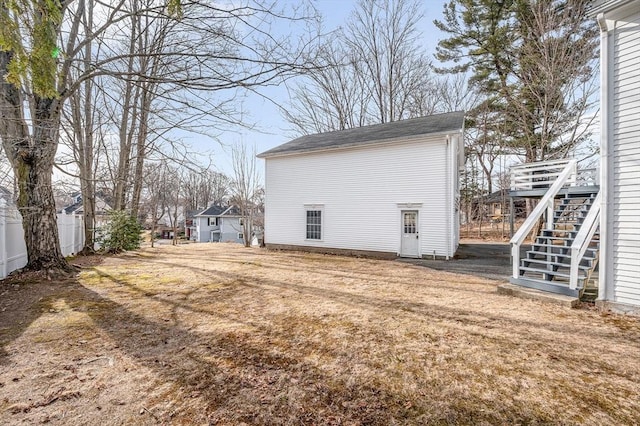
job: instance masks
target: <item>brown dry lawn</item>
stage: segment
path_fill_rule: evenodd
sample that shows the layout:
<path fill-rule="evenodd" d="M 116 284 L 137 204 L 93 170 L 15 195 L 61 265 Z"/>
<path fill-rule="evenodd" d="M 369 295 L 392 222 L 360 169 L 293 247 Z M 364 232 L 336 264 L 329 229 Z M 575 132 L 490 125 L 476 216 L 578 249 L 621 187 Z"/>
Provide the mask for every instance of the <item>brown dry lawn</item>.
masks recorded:
<path fill-rule="evenodd" d="M 496 281 L 441 272 L 393 261 L 367 260 L 336 256 L 248 249 L 228 244 L 204 244 L 148 249 L 115 257 L 77 259 L 84 269 L 74 278 L 53 283 L 32 275 L 5 280 L 0 287 L 0 424 L 260 424 L 373 425 L 423 424 L 640 424 L 640 319 L 600 313 L 588 308 L 574 310 L 496 294 Z"/>

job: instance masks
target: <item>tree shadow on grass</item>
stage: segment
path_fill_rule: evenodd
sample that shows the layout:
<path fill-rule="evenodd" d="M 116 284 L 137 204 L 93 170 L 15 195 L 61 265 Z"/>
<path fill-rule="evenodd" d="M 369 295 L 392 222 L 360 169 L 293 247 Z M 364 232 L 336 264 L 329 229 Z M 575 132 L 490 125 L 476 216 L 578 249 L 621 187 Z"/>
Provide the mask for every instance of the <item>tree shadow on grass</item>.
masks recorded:
<path fill-rule="evenodd" d="M 45 307 L 42 302 L 76 286 L 77 282 L 74 278 L 50 281 L 42 273 L 27 272 L 20 275 L 16 275 L 4 280 L 0 281 L 0 365 L 6 364 L 9 356 L 6 347 L 14 340 L 23 334 L 28 327 L 41 316 Z"/>
<path fill-rule="evenodd" d="M 495 312 L 481 309 L 483 295 L 496 295 L 495 289 L 482 289 L 457 286 L 453 283 L 437 281 L 437 289 L 442 292 L 459 293 L 463 296 L 474 295 L 478 300 L 478 306 L 469 305 L 462 307 L 449 306 L 412 299 L 376 296 L 364 292 L 358 293 L 348 291 L 348 287 L 326 285 L 321 287 L 289 281 L 283 281 L 264 277 L 256 279 L 249 273 L 235 272 L 231 273 L 218 270 L 199 270 L 190 268 L 188 272 L 211 278 L 215 277 L 222 282 L 235 283 L 241 286 L 257 290 L 267 291 L 271 288 L 298 292 L 301 297 L 313 297 L 339 303 L 354 308 L 373 308 L 393 316 L 412 314 L 427 317 L 431 320 L 451 322 L 462 329 L 466 326 L 476 326 L 488 328 L 503 328 L 512 331 L 514 335 L 521 333 L 528 333 L 532 330 L 544 330 L 553 334 L 540 335 L 537 342 L 555 346 L 569 332 L 607 339 L 615 338 L 640 343 L 640 334 L 623 330 L 613 330 L 606 332 L 599 329 L 586 329 L 582 323 L 568 325 L 564 322 L 544 321 L 537 319 L 514 318 Z M 368 274 L 370 283 L 378 283 L 382 286 L 407 285 L 403 280 Z M 158 301 L 196 312 L 213 313 L 209 310 L 196 308 L 193 304 L 158 298 Z M 303 269 L 299 266 L 286 266 L 270 263 L 261 265 L 261 268 L 296 272 Z M 314 270 L 330 279 L 354 277 L 351 275 L 319 269 Z M 185 265 L 158 259 L 149 259 L 149 262 L 172 266 L 177 270 L 185 268 Z M 148 295 L 146 291 L 130 283 L 120 280 L 120 284 L 142 295 Z M 214 260 L 235 263 L 243 263 L 240 259 L 217 256 Z M 95 268 L 96 273 L 113 281 L 117 278 Z M 421 287 L 424 283 L 410 285 Z M 218 297 L 225 297 L 222 292 Z M 507 296 L 499 296 L 508 300 Z M 579 315 L 581 311 L 573 311 Z M 505 337 L 505 344 L 509 340 Z"/>
<path fill-rule="evenodd" d="M 171 324 L 147 318 L 79 284 L 77 302 L 102 307 L 88 312 L 97 326 L 108 333 L 124 352 L 155 373 L 160 383 L 171 383 L 180 389 L 183 398 L 190 395 L 204 401 L 197 411 L 184 405 L 190 421 L 217 423 L 282 424 L 385 424 L 400 423 L 417 424 L 428 422 L 436 424 L 503 423 L 545 423 L 554 421 L 549 412 L 518 403 L 495 407 L 495 402 L 474 394 L 456 395 L 448 394 L 451 400 L 437 399 L 448 393 L 442 390 L 448 385 L 426 375 L 419 380 L 427 394 L 437 397 L 432 399 L 400 390 L 381 381 L 385 375 L 377 377 L 360 377 L 352 364 L 336 366 L 338 358 L 344 360 L 344 350 L 323 341 L 315 342 L 304 338 L 304 326 L 293 324 L 288 327 L 262 325 L 249 322 L 242 313 L 242 306 L 233 314 L 193 306 L 189 303 L 161 300 L 176 309 L 208 316 L 212 322 L 222 319 L 251 325 L 250 331 L 194 332 L 175 322 Z M 216 271 L 217 276 L 236 283 L 228 295 L 231 304 L 233 295 L 244 288 L 261 289 L 265 287 L 300 290 L 302 297 L 323 298 L 360 307 L 374 307 L 396 315 L 428 313 L 438 319 L 457 323 L 463 312 L 417 302 L 407 304 L 337 291 L 328 291 L 298 284 L 262 279 L 259 284 L 241 274 Z M 321 353 L 333 361 L 334 369 L 330 370 L 308 360 L 308 353 Z M 104 277 L 129 290 L 139 291 L 132 284 L 103 272 Z M 170 414 L 159 411 L 157 415 L 168 421 Z M 356 355 L 356 363 L 368 361 Z M 489 320 L 504 322 L 505 318 Z"/>
<path fill-rule="evenodd" d="M 558 357 L 555 348 L 567 331 L 567 324 L 546 323 L 518 320 L 493 313 L 435 305 L 413 300 L 399 300 L 364 294 L 355 294 L 338 289 L 316 287 L 293 282 L 286 282 L 262 278 L 256 280 L 240 272 L 232 273 L 220 271 L 213 271 L 209 274 L 217 280 L 233 282 L 228 291 L 216 294 L 216 298 L 229 298 L 228 304 L 240 292 L 250 288 L 254 297 L 261 297 L 261 292 L 269 293 L 285 291 L 299 293 L 299 297 L 314 303 L 320 299 L 343 305 L 347 311 L 363 309 L 375 311 L 380 318 L 388 317 L 414 319 L 422 317 L 441 323 L 443 327 L 462 336 L 469 335 L 477 336 L 490 347 L 515 348 L 529 347 L 531 351 L 549 351 L 550 355 Z M 252 329 L 251 333 L 241 335 L 230 333 L 232 339 L 241 338 L 242 349 L 229 359 L 241 358 L 241 354 L 263 352 L 266 346 L 253 344 L 245 347 L 248 338 L 257 336 L 262 342 L 271 340 L 280 342 L 298 339 L 307 332 L 304 325 L 296 324 L 296 313 L 292 312 L 290 317 L 267 321 L 268 324 L 260 324 L 243 313 L 241 305 L 237 312 L 222 312 L 198 307 L 196 301 L 187 302 L 159 299 L 155 300 L 170 305 L 173 313 L 172 318 L 177 318 L 176 309 L 181 309 L 191 313 L 210 315 L 212 319 L 220 318 L 245 325 Z M 305 351 L 301 353 L 299 348 L 292 346 L 281 348 L 280 354 L 284 353 L 287 359 L 299 360 L 309 353 L 323 353 L 330 359 L 346 359 L 343 347 L 325 341 L 319 342 L 304 338 Z M 574 354 L 563 361 L 566 368 L 579 370 L 584 364 L 603 371 L 611 371 L 607 361 L 592 358 L 587 354 L 580 354 L 575 345 L 567 343 Z M 130 283 L 101 272 L 102 276 L 144 297 L 144 291 Z M 345 366 L 345 371 L 339 372 L 334 376 L 324 376 L 322 382 L 343 383 L 338 387 L 342 389 L 350 366 Z M 616 333 L 599 330 L 590 336 L 608 340 L 624 338 Z M 385 340 L 384 334 L 375 338 L 380 346 L 393 347 L 394 342 Z M 518 339 L 510 336 L 525 335 L 534 329 L 543 331 L 532 338 Z M 358 334 L 365 333 L 362 337 L 366 338 L 367 331 L 356 328 L 350 329 L 351 338 L 358 339 Z M 402 410 L 399 402 L 382 411 L 380 415 Z M 369 368 L 375 369 L 371 362 L 357 354 L 354 362 L 369 364 Z M 494 333 L 495 328 L 512 331 L 510 333 Z M 304 378 L 312 378 L 317 376 L 308 370 Z M 391 396 L 391 400 L 399 401 L 403 398 L 397 394 Z M 575 323 L 576 332 L 580 332 L 584 326 Z M 447 414 L 456 417 L 459 407 Z M 492 421 L 504 421 L 507 417 L 497 417 Z M 482 400 L 473 403 L 482 406 Z M 396 419 L 395 414 L 386 419 Z M 306 321 L 313 321 L 312 315 Z M 374 387 L 379 393 L 381 387 Z M 217 342 L 208 346 L 218 346 Z M 457 401 L 450 401 L 454 406 Z"/>
<path fill-rule="evenodd" d="M 392 418 L 405 417 L 409 414 L 397 397 L 375 386 L 359 382 L 348 383 L 341 377 L 328 375 L 316 366 L 307 362 L 294 350 L 283 352 L 268 346 L 261 339 L 255 340 L 242 332 L 197 333 L 177 325 L 158 322 L 140 315 L 78 283 L 65 297 L 67 304 L 81 310 L 84 304 L 92 307 L 86 311 L 97 327 L 106 332 L 126 354 L 154 372 L 160 383 L 171 383 L 181 390 L 182 398 L 193 397 L 205 402 L 206 406 L 187 415 L 190 421 L 200 421 L 263 424 L 323 424 L 329 417 L 364 424 L 389 424 Z M 167 422 L 169 413 L 156 413 Z M 113 278 L 119 285 L 129 285 Z M 215 321 L 215 314 L 205 311 Z"/>
<path fill-rule="evenodd" d="M 529 412 L 511 412 L 509 407 L 487 407 L 487 402 L 481 396 L 467 395 L 464 400 L 451 394 L 451 402 L 417 396 L 413 402 L 411 392 L 392 391 L 388 386 L 357 374 L 357 370 L 348 364 L 329 370 L 307 360 L 309 352 L 324 351 L 325 356 L 334 359 L 341 355 L 324 342 L 299 341 L 302 330 L 293 325 L 290 329 L 270 329 L 269 324 L 259 325 L 248 332 L 234 330 L 205 332 L 190 330 L 179 323 L 178 314 L 170 324 L 158 317 L 147 317 L 73 279 L 45 294 L 46 304 L 37 296 L 24 298 L 22 306 L 29 311 L 21 325 L 22 332 L 58 299 L 63 299 L 72 309 L 87 313 L 96 326 L 118 344 L 120 350 L 141 366 L 153 372 L 158 382 L 149 384 L 149 388 L 169 384 L 175 390 L 172 396 L 177 402 L 171 409 L 179 411 L 175 418 L 160 405 L 151 408 L 161 422 L 170 422 L 183 415 L 180 421 L 196 423 L 303 424 L 382 424 L 401 423 L 418 424 L 427 422 L 436 424 L 495 423 L 542 423 L 554 421 L 543 413 Z M 259 283 L 242 274 L 214 271 L 221 279 L 237 283 L 226 295 L 231 303 L 233 294 L 246 288 L 269 291 L 266 287 L 300 292 L 300 297 L 321 298 L 358 307 L 373 307 L 397 315 L 418 314 L 432 316 L 437 320 L 458 321 L 461 311 L 418 302 L 405 303 L 292 283 L 260 279 Z M 195 306 L 185 302 L 160 299 L 123 280 L 102 271 L 97 273 L 133 294 L 139 301 L 152 300 L 170 305 L 172 310 L 181 309 L 191 313 L 205 315 L 213 322 L 219 319 L 243 322 L 242 305 L 234 315 Z M 427 374 L 422 383 L 430 394 L 441 396 L 442 383 L 430 382 Z"/>
<path fill-rule="evenodd" d="M 3 286 L 4 299 L 13 311 L 5 310 L 0 315 L 4 330 L 11 328 L 11 332 L 2 334 L 0 358 L 3 364 L 10 364 L 10 356 L 21 356 L 25 354 L 10 354 L 4 349 L 42 315 L 52 309 L 60 299 L 72 310 L 86 313 L 97 328 L 105 332 L 133 362 L 152 371 L 158 383 L 149 383 L 150 390 L 159 385 L 168 384 L 175 390 L 177 403 L 171 407 L 171 412 L 164 412 L 159 407 L 153 414 L 160 422 L 170 422 L 182 416 L 182 422 L 239 424 L 243 422 L 253 424 L 339 424 L 345 421 L 362 424 L 387 424 L 395 417 L 405 417 L 409 414 L 397 397 L 376 386 L 336 376 L 328 375 L 315 365 L 305 361 L 302 355 L 293 350 L 286 352 L 274 349 L 260 339 L 254 341 L 242 332 L 200 333 L 188 330 L 176 324 L 170 324 L 135 313 L 123 305 L 83 285 L 76 277 L 60 282 L 11 282 L 10 291 L 16 291 L 8 297 L 7 289 Z M 119 285 L 130 287 L 125 281 L 107 277 Z M 174 306 L 194 311 L 194 307 L 182 303 Z M 215 316 L 210 310 L 198 310 L 203 314 Z"/>

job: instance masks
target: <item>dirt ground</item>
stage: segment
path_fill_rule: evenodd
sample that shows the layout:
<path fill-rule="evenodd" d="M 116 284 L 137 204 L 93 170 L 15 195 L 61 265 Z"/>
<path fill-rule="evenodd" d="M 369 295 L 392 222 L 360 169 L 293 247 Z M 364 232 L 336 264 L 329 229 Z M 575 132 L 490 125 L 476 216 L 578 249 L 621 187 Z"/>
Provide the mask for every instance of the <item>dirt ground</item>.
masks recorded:
<path fill-rule="evenodd" d="M 36 274 L 10 278 L 0 283 L 0 424 L 126 425 L 185 424 L 339 425 L 448 424 L 640 424 L 640 319 L 601 313 L 589 307 L 575 310 L 496 294 L 496 281 L 403 263 L 240 247 L 232 244 L 195 244 L 149 248 L 115 257 L 74 259 L 82 268 L 77 277 L 51 282 Z"/>

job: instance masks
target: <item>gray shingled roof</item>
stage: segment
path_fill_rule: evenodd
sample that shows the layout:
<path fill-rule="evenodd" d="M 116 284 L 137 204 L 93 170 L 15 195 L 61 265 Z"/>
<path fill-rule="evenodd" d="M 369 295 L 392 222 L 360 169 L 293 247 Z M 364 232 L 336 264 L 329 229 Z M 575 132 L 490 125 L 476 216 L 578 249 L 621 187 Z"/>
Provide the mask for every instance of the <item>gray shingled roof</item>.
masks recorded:
<path fill-rule="evenodd" d="M 70 197 L 78 200 L 77 201 L 62 208 L 60 211 L 65 213 L 70 214 L 74 213 L 79 214 L 83 213 L 83 204 L 82 197 L 79 192 L 74 192 Z M 96 214 L 104 214 L 112 209 L 110 206 L 100 195 L 96 194 L 95 201 Z"/>
<path fill-rule="evenodd" d="M 385 141 L 431 134 L 441 134 L 454 131 L 459 131 L 463 128 L 464 118 L 464 112 L 452 112 L 382 124 L 372 125 L 351 129 L 303 136 L 259 154 L 258 158 L 265 158 L 282 155 L 300 153 L 320 151 L 331 149 L 351 147 L 373 144 Z"/>
<path fill-rule="evenodd" d="M 193 216 L 219 216 L 229 208 L 226 206 L 215 205 L 211 205 L 206 209 L 199 213 Z"/>
<path fill-rule="evenodd" d="M 219 216 L 240 216 L 240 212 L 238 208 L 234 206 L 228 207 L 229 206 L 212 205 L 203 211 L 199 213 L 194 215 L 194 217 L 205 216 L 210 216 L 214 217 Z"/>
<path fill-rule="evenodd" d="M 240 211 L 236 206 L 232 206 L 221 215 L 226 216 L 241 216 Z"/>
<path fill-rule="evenodd" d="M 83 204 L 82 200 L 79 200 L 79 201 L 70 205 L 66 206 L 61 209 L 61 212 L 68 214 L 74 213 L 77 210 L 83 206 Z"/>

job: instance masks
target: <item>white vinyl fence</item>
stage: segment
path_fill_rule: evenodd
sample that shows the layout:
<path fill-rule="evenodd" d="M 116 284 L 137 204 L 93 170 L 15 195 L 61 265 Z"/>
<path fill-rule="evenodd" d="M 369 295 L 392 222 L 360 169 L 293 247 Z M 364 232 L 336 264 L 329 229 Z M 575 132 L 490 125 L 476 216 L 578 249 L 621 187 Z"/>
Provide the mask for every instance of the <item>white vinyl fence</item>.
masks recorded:
<path fill-rule="evenodd" d="M 0 279 L 4 279 L 8 274 L 17 269 L 24 267 L 27 262 L 27 253 L 23 233 L 22 220 L 20 214 L 15 206 L 10 205 L 2 198 L 0 198 Z M 61 250 L 64 256 L 75 254 L 82 249 L 84 242 L 84 236 L 83 217 L 80 215 L 68 215 L 60 212 L 57 216 L 57 221 Z"/>

